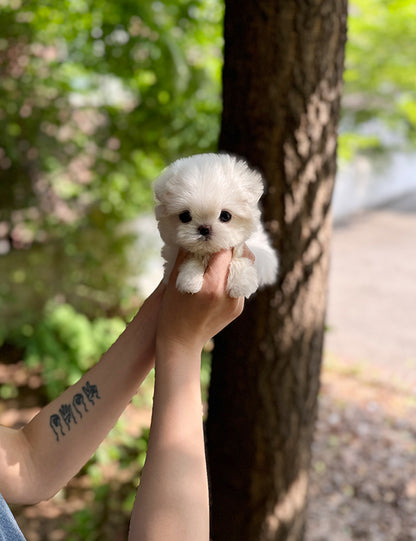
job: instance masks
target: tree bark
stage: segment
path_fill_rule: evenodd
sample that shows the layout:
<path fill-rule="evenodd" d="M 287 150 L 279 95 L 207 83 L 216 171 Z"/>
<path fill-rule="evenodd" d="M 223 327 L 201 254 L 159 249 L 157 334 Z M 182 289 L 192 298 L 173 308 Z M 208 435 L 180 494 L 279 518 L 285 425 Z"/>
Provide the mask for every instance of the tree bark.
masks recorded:
<path fill-rule="evenodd" d="M 220 149 L 241 155 L 264 173 L 268 188 L 263 204 L 266 225 L 282 261 L 277 285 L 261 292 L 248 302 L 243 316 L 217 338 L 214 350 L 207 427 L 208 449 L 212 502 L 211 538 L 215 541 L 262 541 L 301 540 L 304 534 L 309 470 L 318 394 L 325 318 L 329 244 L 331 227 L 330 206 L 336 169 L 336 147 L 346 35 L 347 0 L 226 0 L 223 87 L 223 108 Z"/>

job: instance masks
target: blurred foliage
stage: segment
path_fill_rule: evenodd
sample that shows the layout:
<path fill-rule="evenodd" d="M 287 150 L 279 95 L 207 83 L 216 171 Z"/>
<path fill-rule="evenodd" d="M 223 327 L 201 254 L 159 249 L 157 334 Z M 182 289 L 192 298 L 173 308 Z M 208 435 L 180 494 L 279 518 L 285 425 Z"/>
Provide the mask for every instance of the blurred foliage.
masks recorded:
<path fill-rule="evenodd" d="M 93 493 L 93 498 L 86 507 L 74 513 L 70 524 L 65 527 L 65 540 L 70 541 L 99 541 L 104 539 L 127 538 L 127 533 L 139 479 L 139 474 L 144 464 L 149 438 L 149 428 L 144 428 L 138 438 L 126 434 L 126 427 L 121 426 L 123 421 L 119 421 L 106 440 L 100 447 L 92 460 L 88 463 L 83 472 L 89 476 L 90 486 Z M 106 467 L 111 469 L 117 463 L 117 476 L 106 474 Z"/>
<path fill-rule="evenodd" d="M 132 240 L 130 229 L 122 226 L 152 204 L 150 184 L 166 163 L 181 155 L 215 148 L 218 130 L 220 106 L 221 4 L 215 0 L 188 0 L 138 3 L 131 0 L 66 0 L 57 4 L 41 0 L 0 0 L 0 227 L 1 280 L 0 285 L 0 317 L 3 322 L 0 339 L 13 329 L 38 320 L 49 298 L 70 304 L 90 317 L 119 313 L 132 294 L 128 277 L 140 270 L 140 257 L 129 250 Z"/>
<path fill-rule="evenodd" d="M 416 3 L 412 0 L 349 0 L 348 40 L 346 50 L 346 68 L 344 76 L 345 84 L 344 91 L 342 129 L 339 142 L 340 156 L 345 159 L 351 159 L 357 150 L 381 150 L 416 142 Z"/>
<path fill-rule="evenodd" d="M 124 330 L 125 325 L 120 318 L 97 318 L 91 321 L 83 314 L 77 313 L 71 305 L 65 304 L 49 304 L 46 308 L 44 317 L 38 324 L 34 325 L 27 323 L 19 330 L 15 343 L 22 347 L 25 352 L 25 361 L 29 367 L 40 368 L 49 400 L 51 400 L 60 394 L 68 387 L 77 382 L 86 371 L 91 368 Z"/>

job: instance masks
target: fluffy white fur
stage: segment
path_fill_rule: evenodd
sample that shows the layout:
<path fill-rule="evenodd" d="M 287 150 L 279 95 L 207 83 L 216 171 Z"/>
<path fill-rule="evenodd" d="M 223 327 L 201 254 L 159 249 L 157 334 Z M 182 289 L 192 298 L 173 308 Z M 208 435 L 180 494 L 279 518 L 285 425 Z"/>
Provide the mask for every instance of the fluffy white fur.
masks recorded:
<path fill-rule="evenodd" d="M 174 265 L 179 247 L 190 253 L 180 269 L 176 286 L 181 292 L 196 293 L 201 289 L 204 273 L 211 254 L 226 249 L 233 248 L 233 258 L 230 266 L 227 288 L 229 295 L 233 297 L 249 297 L 260 286 L 275 282 L 278 268 L 278 258 L 270 244 L 261 222 L 261 215 L 258 203 L 263 191 L 263 182 L 259 173 L 251 169 L 244 161 L 226 154 L 201 154 L 178 160 L 166 168 L 154 184 L 154 191 L 157 204 L 155 212 L 161 237 L 164 242 L 161 254 L 166 261 L 164 279 L 167 281 Z M 248 258 L 242 257 L 244 242 L 254 254 L 256 259 L 254 266 Z"/>

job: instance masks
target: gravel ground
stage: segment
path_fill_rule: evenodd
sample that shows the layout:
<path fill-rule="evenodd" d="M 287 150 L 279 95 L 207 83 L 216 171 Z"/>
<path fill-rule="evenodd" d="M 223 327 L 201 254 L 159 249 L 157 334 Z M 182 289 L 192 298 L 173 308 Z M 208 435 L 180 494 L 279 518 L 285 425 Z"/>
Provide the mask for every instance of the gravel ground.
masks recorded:
<path fill-rule="evenodd" d="M 329 290 L 328 325 L 319 418 L 314 451 L 307 541 L 345 541 L 359 539 L 370 541 L 416 541 L 416 192 L 387 205 L 355 216 L 334 228 L 332 247 L 332 261 Z"/>

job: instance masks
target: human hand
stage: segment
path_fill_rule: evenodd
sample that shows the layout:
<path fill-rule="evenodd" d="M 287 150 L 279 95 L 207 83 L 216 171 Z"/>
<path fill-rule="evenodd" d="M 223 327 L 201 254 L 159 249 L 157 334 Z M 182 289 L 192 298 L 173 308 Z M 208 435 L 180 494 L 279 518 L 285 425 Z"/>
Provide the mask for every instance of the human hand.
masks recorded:
<path fill-rule="evenodd" d="M 232 256 L 232 251 L 223 251 L 213 255 L 205 272 L 203 285 L 200 291 L 194 294 L 184 294 L 177 291 L 176 283 L 179 267 L 187 255 L 180 252 L 164 295 L 160 310 L 157 331 L 157 346 L 163 347 L 165 353 L 172 347 L 200 354 L 205 343 L 233 320 L 241 314 L 245 303 L 243 298 L 231 299 L 226 292 L 228 269 Z M 253 259 L 252 255 L 247 249 L 244 255 Z"/>

